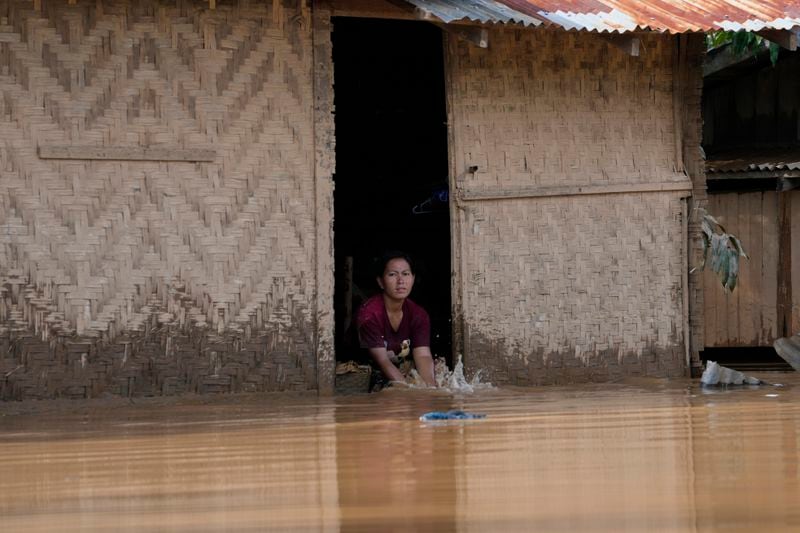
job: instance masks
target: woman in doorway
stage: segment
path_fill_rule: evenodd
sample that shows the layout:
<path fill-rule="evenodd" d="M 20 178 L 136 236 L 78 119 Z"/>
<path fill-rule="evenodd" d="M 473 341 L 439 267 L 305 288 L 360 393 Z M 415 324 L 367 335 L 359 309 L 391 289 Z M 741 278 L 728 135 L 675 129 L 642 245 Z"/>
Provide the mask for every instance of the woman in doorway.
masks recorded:
<path fill-rule="evenodd" d="M 434 366 L 430 346 L 430 319 L 428 313 L 421 307 L 408 298 L 414 285 L 415 275 L 411 258 L 403 252 L 393 251 L 383 255 L 377 265 L 376 280 L 382 292 L 366 300 L 359 309 L 356 321 L 360 346 L 368 351 L 372 361 L 390 382 L 405 383 L 405 377 L 399 368 L 410 367 L 410 356 L 418 373 L 427 385 L 435 387 Z"/>

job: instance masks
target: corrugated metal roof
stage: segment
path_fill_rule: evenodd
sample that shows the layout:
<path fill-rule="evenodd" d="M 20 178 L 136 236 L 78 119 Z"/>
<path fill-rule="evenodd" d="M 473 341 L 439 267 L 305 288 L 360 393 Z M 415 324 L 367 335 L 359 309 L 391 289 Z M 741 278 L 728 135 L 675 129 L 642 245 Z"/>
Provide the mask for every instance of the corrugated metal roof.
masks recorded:
<path fill-rule="evenodd" d="M 546 25 L 571 30 L 620 33 L 641 30 L 677 33 L 714 31 L 719 29 L 758 31 L 765 29 L 800 29 L 800 3 L 796 0 L 653 0 L 649 1 L 633 0 L 405 0 L 445 22 L 465 20 L 487 23 L 517 23 L 529 26 Z"/>
<path fill-rule="evenodd" d="M 432 14 L 446 23 L 462 20 L 467 20 L 475 22 L 490 23 L 498 22 L 507 23 L 518 23 L 527 26 L 537 26 L 543 23 L 542 21 L 524 14 L 494 0 L 412 0 L 408 2 L 423 10 Z"/>
<path fill-rule="evenodd" d="M 748 148 L 737 150 L 735 152 L 715 154 L 706 161 L 706 170 L 708 174 L 717 173 L 752 172 L 765 171 L 800 170 L 800 147 L 776 147 L 774 148 Z"/>

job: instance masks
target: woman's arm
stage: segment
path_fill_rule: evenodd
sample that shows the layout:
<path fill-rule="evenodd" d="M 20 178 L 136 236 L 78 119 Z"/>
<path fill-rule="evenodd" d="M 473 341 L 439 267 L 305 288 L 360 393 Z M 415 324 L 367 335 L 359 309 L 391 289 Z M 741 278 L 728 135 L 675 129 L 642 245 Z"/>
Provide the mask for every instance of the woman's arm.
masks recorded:
<path fill-rule="evenodd" d="M 406 382 L 400 370 L 390 361 L 386 348 L 382 347 L 376 347 L 374 348 L 369 348 L 370 355 L 386 377 L 391 381 Z"/>
<path fill-rule="evenodd" d="M 413 348 L 412 354 L 417 371 L 428 386 L 436 387 L 433 359 L 430 347 L 425 346 Z"/>

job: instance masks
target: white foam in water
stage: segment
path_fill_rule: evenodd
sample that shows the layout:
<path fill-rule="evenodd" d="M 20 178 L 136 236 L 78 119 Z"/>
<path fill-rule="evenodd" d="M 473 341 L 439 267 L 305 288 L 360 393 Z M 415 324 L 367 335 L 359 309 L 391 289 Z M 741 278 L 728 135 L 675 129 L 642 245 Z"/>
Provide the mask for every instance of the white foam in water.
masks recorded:
<path fill-rule="evenodd" d="M 481 382 L 480 376 L 481 370 L 477 371 L 471 380 L 467 380 L 464 374 L 464 367 L 459 353 L 454 369 L 450 371 L 445 361 L 441 358 L 436 360 L 434 369 L 436 382 L 438 388 L 454 392 L 465 392 L 470 393 L 476 390 L 494 388 L 493 384 Z M 424 382 L 416 371 L 412 369 L 408 378 L 408 381 L 411 387 L 426 387 Z"/>

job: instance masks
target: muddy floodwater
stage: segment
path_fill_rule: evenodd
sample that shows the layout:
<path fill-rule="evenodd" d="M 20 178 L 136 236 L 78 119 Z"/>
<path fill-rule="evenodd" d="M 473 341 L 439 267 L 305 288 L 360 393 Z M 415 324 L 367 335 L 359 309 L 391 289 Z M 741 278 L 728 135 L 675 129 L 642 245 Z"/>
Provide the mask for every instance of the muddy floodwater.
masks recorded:
<path fill-rule="evenodd" d="M 800 531 L 800 380 L 795 373 L 758 374 L 783 385 L 704 391 L 695 380 L 640 380 L 614 384 L 531 388 L 502 388 L 455 394 L 443 391 L 387 390 L 377 394 L 323 399 L 286 395 L 205 397 L 0 404 L 0 522 L 2 531 L 340 531 Z M 428 411 L 452 409 L 487 414 L 483 420 L 423 424 L 418 418 Z"/>

